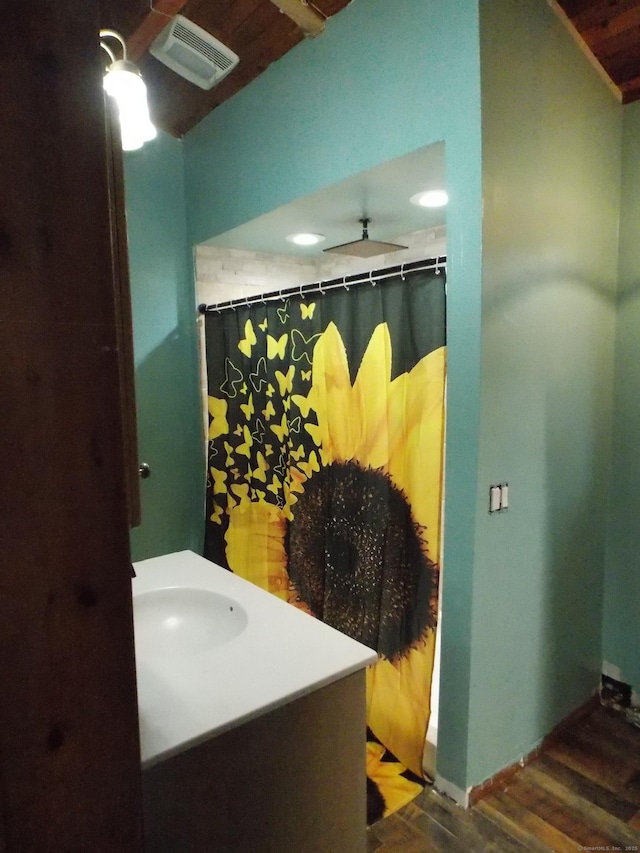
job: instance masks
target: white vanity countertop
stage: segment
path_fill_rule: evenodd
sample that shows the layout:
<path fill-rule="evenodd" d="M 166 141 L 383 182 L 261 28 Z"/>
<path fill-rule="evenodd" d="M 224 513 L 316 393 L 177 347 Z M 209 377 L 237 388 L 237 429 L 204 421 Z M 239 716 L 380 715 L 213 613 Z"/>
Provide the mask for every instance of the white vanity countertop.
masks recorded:
<path fill-rule="evenodd" d="M 137 577 L 132 580 L 135 618 L 136 597 L 151 591 L 176 587 L 197 588 L 221 594 L 239 603 L 248 616 L 247 625 L 240 634 L 213 648 L 198 650 L 187 655 L 137 648 L 137 672 L 142 762 L 144 768 L 213 736 L 219 734 L 357 671 L 378 660 L 375 652 L 249 582 L 188 550 L 134 563 Z"/>

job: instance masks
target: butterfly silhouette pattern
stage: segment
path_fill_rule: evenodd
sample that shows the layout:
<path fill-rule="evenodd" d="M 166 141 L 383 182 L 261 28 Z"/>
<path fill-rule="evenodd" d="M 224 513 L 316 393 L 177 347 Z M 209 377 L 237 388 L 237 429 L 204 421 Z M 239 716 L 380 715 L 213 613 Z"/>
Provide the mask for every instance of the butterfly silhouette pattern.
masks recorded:
<path fill-rule="evenodd" d="M 312 319 L 315 311 L 316 303 L 308 303 L 301 301 L 299 306 L 300 310 L 301 317 L 303 320 L 308 319 Z"/>
<path fill-rule="evenodd" d="M 311 363 L 311 353 L 315 344 L 320 337 L 320 334 L 311 335 L 308 339 L 299 329 L 293 329 L 291 333 L 292 357 L 293 361 L 297 362 L 305 360 L 309 366 Z"/>
<path fill-rule="evenodd" d="M 250 357 L 253 346 L 257 343 L 257 340 L 251 319 L 248 319 L 245 324 L 245 337 L 240 340 L 238 344 L 238 348 L 245 357 Z"/>
<path fill-rule="evenodd" d="M 271 304 L 266 303 L 210 317 L 224 337 L 225 358 L 218 377 L 209 376 L 209 421 L 208 518 L 223 531 L 231 508 L 253 501 L 270 503 L 292 515 L 301 484 L 320 471 L 321 453 L 316 442 L 318 436 L 317 421 L 311 392 L 313 350 L 322 333 L 321 312 L 316 302 L 297 299 L 288 299 Z"/>

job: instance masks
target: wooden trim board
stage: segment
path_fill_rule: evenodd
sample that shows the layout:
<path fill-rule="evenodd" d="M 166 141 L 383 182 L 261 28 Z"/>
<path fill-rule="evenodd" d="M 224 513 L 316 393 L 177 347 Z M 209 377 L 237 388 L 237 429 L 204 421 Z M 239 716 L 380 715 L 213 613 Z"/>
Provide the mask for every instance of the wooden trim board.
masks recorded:
<path fill-rule="evenodd" d="M 142 851 L 142 810 L 129 552 L 123 450 L 117 316 L 112 270 L 99 28 L 99 4 L 76 0 L 53 3 L 23 0 L 12 9 L 11 26 L 0 30 L 0 93 L 5 131 L 0 137 L 0 285 L 3 303 L 0 318 L 0 397 L 3 403 L 0 448 L 0 793 L 5 853 L 68 851 L 135 853 Z"/>

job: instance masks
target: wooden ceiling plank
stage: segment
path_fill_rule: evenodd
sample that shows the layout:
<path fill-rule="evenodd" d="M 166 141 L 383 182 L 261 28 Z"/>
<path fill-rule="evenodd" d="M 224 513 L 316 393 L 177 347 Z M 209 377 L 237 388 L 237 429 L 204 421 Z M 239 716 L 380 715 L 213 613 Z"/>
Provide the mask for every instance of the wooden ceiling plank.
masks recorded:
<path fill-rule="evenodd" d="M 287 40 L 291 37 L 295 38 L 297 43 L 303 39 L 303 35 L 300 29 L 286 16 L 282 15 L 274 5 L 267 4 L 261 8 L 260 15 L 255 17 L 250 26 L 245 26 L 238 32 L 236 37 L 241 50 L 248 54 L 251 62 L 260 61 L 256 51 L 268 57 L 268 65 L 283 55 L 279 43 L 283 37 Z"/>
<path fill-rule="evenodd" d="M 575 12 L 569 11 L 567 0 L 560 0 L 560 5 L 562 5 L 576 27 L 580 32 L 595 26 L 616 16 L 637 5 L 638 0 L 591 0 L 591 2 L 582 3 L 582 8 Z"/>
<path fill-rule="evenodd" d="M 238 0 L 218 0 L 212 3 L 211 0 L 188 0 L 184 13 L 186 17 L 195 22 L 216 18 L 220 19 L 228 14 L 230 9 L 237 4 Z"/>
<path fill-rule="evenodd" d="M 622 93 L 617 85 L 594 55 L 591 49 L 557 0 L 547 0 L 548 5 L 552 8 L 574 39 L 592 66 L 596 71 L 618 101 L 622 102 Z"/>
<path fill-rule="evenodd" d="M 162 31 L 173 17 L 181 11 L 186 4 L 186 0 L 155 0 L 153 6 L 140 24 L 127 40 L 127 50 L 129 58 L 136 63 L 143 55 L 153 41 Z"/>
<path fill-rule="evenodd" d="M 138 27 L 148 11 L 148 0 L 104 0 L 99 4 L 100 28 L 116 29 L 125 39 Z"/>
<path fill-rule="evenodd" d="M 265 0 L 235 0 L 220 11 L 219 4 L 208 2 L 200 3 L 192 10 L 193 3 L 189 3 L 187 9 L 189 18 L 234 50 L 233 35 L 246 24 L 248 25 L 253 17 L 260 12 L 260 8 L 265 5 L 269 8 L 269 3 L 265 4 Z"/>
<path fill-rule="evenodd" d="M 568 16 L 573 19 L 576 15 L 583 14 L 594 6 L 599 4 L 600 0 L 560 0 L 560 4 Z"/>
<path fill-rule="evenodd" d="M 582 36 L 587 44 L 597 53 L 598 47 L 601 42 L 623 35 L 633 29 L 637 30 L 640 26 L 640 6 L 636 4 L 634 8 L 627 9 L 623 12 L 608 19 L 590 28 L 580 30 Z"/>
<path fill-rule="evenodd" d="M 638 45 L 640 38 L 640 25 L 628 30 L 621 34 L 613 36 L 598 43 L 593 49 L 593 51 L 597 58 L 605 67 L 610 68 L 606 61 L 617 56 L 634 57 L 640 65 L 640 54 L 638 50 Z M 611 71 L 607 71 L 612 77 Z"/>
<path fill-rule="evenodd" d="M 607 66 L 608 72 L 617 82 L 618 86 L 622 89 L 623 85 L 636 78 L 640 73 L 640 63 L 637 53 L 627 51 L 623 53 L 613 55 L 607 59 Z"/>
<path fill-rule="evenodd" d="M 271 4 L 262 0 L 245 0 L 243 7 L 236 3 L 236 14 L 228 17 L 223 26 L 225 37 L 237 47 L 236 52 L 242 57 L 247 45 L 251 43 L 257 34 L 273 26 L 277 21 L 279 14 Z"/>

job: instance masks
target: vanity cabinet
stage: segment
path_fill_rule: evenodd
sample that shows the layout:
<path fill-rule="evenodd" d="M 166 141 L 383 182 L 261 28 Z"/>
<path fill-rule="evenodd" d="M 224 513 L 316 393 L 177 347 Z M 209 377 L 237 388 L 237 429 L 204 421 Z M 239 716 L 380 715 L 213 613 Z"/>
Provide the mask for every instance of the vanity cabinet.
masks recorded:
<path fill-rule="evenodd" d="M 143 770 L 145 853 L 344 853 L 366 853 L 365 696 L 365 672 L 361 670 Z"/>
<path fill-rule="evenodd" d="M 378 661 L 376 652 L 237 575 L 187 550 L 137 562 L 133 586 L 146 853 L 366 853 L 366 667 Z M 219 633 L 221 624 L 234 629 Z M 213 618 L 218 629 L 208 628 Z"/>

